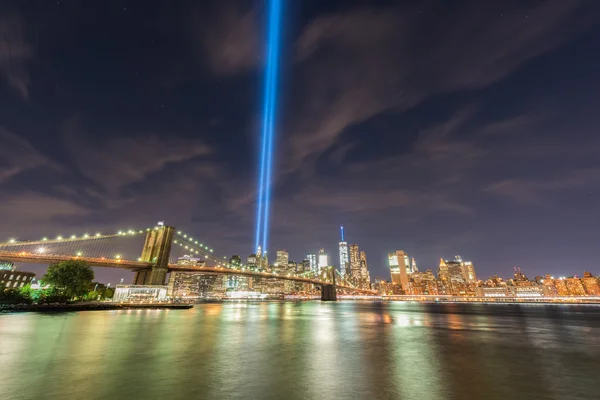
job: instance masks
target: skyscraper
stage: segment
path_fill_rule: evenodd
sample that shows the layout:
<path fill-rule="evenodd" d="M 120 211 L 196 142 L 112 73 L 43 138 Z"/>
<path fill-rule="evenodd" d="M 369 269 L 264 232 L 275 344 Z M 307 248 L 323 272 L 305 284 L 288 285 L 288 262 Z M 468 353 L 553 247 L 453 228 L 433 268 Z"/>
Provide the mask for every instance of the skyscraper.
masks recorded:
<path fill-rule="evenodd" d="M 413 273 L 418 272 L 418 268 L 414 257 L 412 258 L 411 269 L 411 273 Z"/>
<path fill-rule="evenodd" d="M 289 261 L 289 253 L 284 250 L 278 250 L 276 254 L 276 264 L 281 268 L 287 268 Z"/>
<path fill-rule="evenodd" d="M 348 245 L 344 237 L 344 228 L 342 225 L 340 229 L 341 233 L 341 240 L 339 243 L 339 271 L 343 276 L 346 272 L 346 268 L 349 261 L 348 252 Z"/>
<path fill-rule="evenodd" d="M 328 266 L 328 257 L 323 248 L 322 247 L 319 251 L 318 258 L 318 267 L 319 271 L 323 268 Z"/>
<path fill-rule="evenodd" d="M 349 246 L 350 259 L 350 263 L 351 277 L 357 279 L 361 279 L 361 264 L 359 248 L 358 244 L 353 244 Z"/>
<path fill-rule="evenodd" d="M 368 267 L 366 257 L 366 253 L 363 251 L 361 251 L 360 254 L 361 274 L 361 278 L 367 289 L 370 285 L 370 274 L 368 270 Z"/>
<path fill-rule="evenodd" d="M 401 284 L 404 290 L 408 285 L 409 280 L 409 276 L 411 272 L 411 266 L 408 255 L 402 250 L 398 250 L 394 253 L 388 253 L 388 257 L 392 283 L 397 284 Z"/>
<path fill-rule="evenodd" d="M 448 266 L 445 261 L 441 258 L 440 257 L 440 262 L 438 270 L 438 276 L 440 280 L 445 281 L 449 281 L 449 275 Z"/>
<path fill-rule="evenodd" d="M 312 253 L 308 254 L 307 253 L 306 259 L 309 261 L 310 269 L 313 272 L 317 272 L 318 270 L 317 259 L 316 254 Z"/>

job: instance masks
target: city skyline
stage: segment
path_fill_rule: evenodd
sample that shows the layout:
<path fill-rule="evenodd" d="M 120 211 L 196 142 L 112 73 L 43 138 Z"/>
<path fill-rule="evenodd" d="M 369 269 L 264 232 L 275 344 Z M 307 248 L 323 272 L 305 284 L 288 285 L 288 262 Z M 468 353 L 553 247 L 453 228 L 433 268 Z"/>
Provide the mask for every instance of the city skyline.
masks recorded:
<path fill-rule="evenodd" d="M 600 229 L 595 222 L 600 212 L 598 183 L 600 144 L 595 135 L 600 122 L 596 113 L 600 30 L 600 9 L 594 2 L 566 1 L 488 3 L 469 1 L 449 5 L 442 2 L 322 2 L 310 0 L 287 6 L 283 13 L 278 101 L 268 257 L 273 261 L 276 249 L 287 249 L 296 261 L 324 247 L 330 263 L 337 265 L 340 223 L 367 255 L 371 277 L 387 277 L 387 254 L 401 248 L 417 259 L 421 270 L 435 269 L 440 258 L 460 254 L 474 262 L 479 276 L 508 273 L 516 266 L 533 274 L 569 275 L 586 270 L 597 273 L 595 248 Z M 75 2 L 4 2 L 0 28 L 0 98 L 5 105 L 0 112 L 0 240 L 144 227 L 158 221 L 186 229 L 225 255 L 245 255 L 254 251 L 264 89 L 266 8 L 262 2 L 218 1 L 173 3 L 166 11 L 159 0 L 124 6 L 102 1 L 92 12 Z M 98 277 L 107 282 L 131 278 L 121 272 L 101 270 Z"/>

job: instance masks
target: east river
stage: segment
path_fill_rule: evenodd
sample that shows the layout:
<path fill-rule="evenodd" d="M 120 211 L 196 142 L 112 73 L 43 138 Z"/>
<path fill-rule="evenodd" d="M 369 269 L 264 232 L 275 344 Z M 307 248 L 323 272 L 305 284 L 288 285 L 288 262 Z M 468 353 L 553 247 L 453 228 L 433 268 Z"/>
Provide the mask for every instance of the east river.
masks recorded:
<path fill-rule="evenodd" d="M 19 399 L 316 399 L 565 399 L 600 399 L 600 306 L 475 304 L 440 304 L 353 302 L 322 303 L 314 302 L 223 303 L 201 304 L 190 310 L 148 310 L 79 312 L 48 314 L 20 313 L 0 315 L 0 399 Z"/>

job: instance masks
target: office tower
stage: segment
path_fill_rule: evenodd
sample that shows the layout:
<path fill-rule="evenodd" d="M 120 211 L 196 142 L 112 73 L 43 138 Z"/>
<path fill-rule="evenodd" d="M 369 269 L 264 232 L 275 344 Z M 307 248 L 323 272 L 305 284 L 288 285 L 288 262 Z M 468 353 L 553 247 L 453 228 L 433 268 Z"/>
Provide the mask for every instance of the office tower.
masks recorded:
<path fill-rule="evenodd" d="M 312 272 L 316 272 L 318 271 L 317 268 L 318 267 L 317 262 L 317 258 L 316 254 L 312 253 L 308 254 L 307 253 L 306 259 L 309 261 L 310 269 Z"/>
<path fill-rule="evenodd" d="M 265 270 L 268 270 L 270 266 L 269 265 L 268 257 L 266 251 L 264 254 L 263 252 L 261 263 L 261 268 Z"/>
<path fill-rule="evenodd" d="M 442 258 L 440 258 L 440 263 L 438 269 L 438 277 L 440 280 L 445 282 L 449 281 L 449 275 L 448 266 Z"/>
<path fill-rule="evenodd" d="M 286 272 L 288 273 L 295 274 L 297 271 L 297 263 L 293 261 L 289 261 L 286 267 Z"/>
<path fill-rule="evenodd" d="M 278 266 L 281 268 L 287 268 L 287 267 L 289 260 L 289 253 L 284 250 L 278 250 L 276 254 L 276 266 Z"/>
<path fill-rule="evenodd" d="M 463 284 L 467 282 L 464 278 L 463 271 L 462 260 L 459 256 L 455 256 L 455 260 L 444 260 L 448 268 L 449 282 L 456 284 Z"/>
<path fill-rule="evenodd" d="M 306 259 L 304 259 L 303 261 L 302 259 L 301 268 L 299 265 L 299 270 L 300 268 L 302 269 L 298 271 L 303 273 L 306 272 L 310 272 L 311 270 L 310 260 Z"/>
<path fill-rule="evenodd" d="M 318 259 L 318 267 L 319 271 L 323 268 L 327 267 L 328 265 L 328 257 L 323 248 L 319 250 Z"/>
<path fill-rule="evenodd" d="M 257 255 L 255 254 L 251 254 L 247 259 L 247 266 L 250 268 L 255 268 L 258 266 Z"/>
<path fill-rule="evenodd" d="M 368 267 L 366 257 L 366 253 L 363 251 L 361 251 L 360 254 L 361 274 L 361 278 L 364 282 L 366 287 L 370 286 L 370 274 L 368 270 Z"/>
<path fill-rule="evenodd" d="M 464 261 L 463 264 L 463 275 L 467 283 L 471 284 L 476 282 L 478 280 L 477 279 L 474 267 L 471 261 Z"/>
<path fill-rule="evenodd" d="M 409 273 L 411 266 L 408 256 L 403 250 L 398 250 L 394 253 L 388 253 L 388 257 L 392 283 L 397 284 L 401 284 L 404 290 L 408 286 L 409 278 Z"/>
<path fill-rule="evenodd" d="M 472 261 L 465 261 L 459 256 L 455 256 L 454 260 L 446 260 L 440 259 L 440 264 L 438 273 L 440 280 L 447 281 L 457 284 L 471 284 L 475 283 L 477 279 L 474 267 Z"/>
<path fill-rule="evenodd" d="M 414 257 L 412 258 L 411 267 L 411 273 L 413 273 L 418 272 L 418 268 Z"/>
<path fill-rule="evenodd" d="M 349 248 L 351 277 L 355 279 L 361 279 L 361 267 L 359 247 L 356 243 L 349 246 Z"/>
<path fill-rule="evenodd" d="M 342 275 L 346 274 L 346 268 L 348 261 L 349 263 L 348 249 L 348 245 L 344 237 L 344 229 L 342 225 L 340 229 L 341 233 L 341 240 L 339 243 L 339 271 Z"/>

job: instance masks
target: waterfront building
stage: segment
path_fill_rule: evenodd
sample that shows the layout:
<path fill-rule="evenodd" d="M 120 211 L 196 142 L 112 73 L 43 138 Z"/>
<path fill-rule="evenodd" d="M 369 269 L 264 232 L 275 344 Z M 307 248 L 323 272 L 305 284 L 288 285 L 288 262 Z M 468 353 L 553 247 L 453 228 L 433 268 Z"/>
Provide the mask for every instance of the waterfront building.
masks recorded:
<path fill-rule="evenodd" d="M 143 302 L 163 302 L 167 300 L 167 294 L 168 288 L 167 286 L 149 285 L 116 285 L 115 292 L 112 301 L 115 302 L 130 302 L 134 303 Z"/>
<path fill-rule="evenodd" d="M 223 293 L 223 288 L 224 284 L 228 288 L 237 288 L 239 284 L 236 276 L 224 276 L 216 274 L 189 272 L 171 272 L 167 288 L 167 295 L 176 298 L 184 298 L 192 300 L 200 298 L 210 298 Z M 233 278 L 228 281 L 227 278 Z"/>
<path fill-rule="evenodd" d="M 569 294 L 569 295 L 574 296 L 585 296 L 586 294 L 584 287 L 581 280 L 578 278 L 571 277 L 564 280 L 566 284 Z"/>
<path fill-rule="evenodd" d="M 590 272 L 584 272 L 584 276 L 581 280 L 585 290 L 586 294 L 592 296 L 600 296 L 600 282 L 597 277 L 593 277 Z"/>
<path fill-rule="evenodd" d="M 11 262 L 10 269 L 6 268 L 0 270 L 0 287 L 11 288 L 20 288 L 28 284 L 30 284 L 35 277 L 35 273 L 23 271 L 19 271 L 15 270 Z"/>

